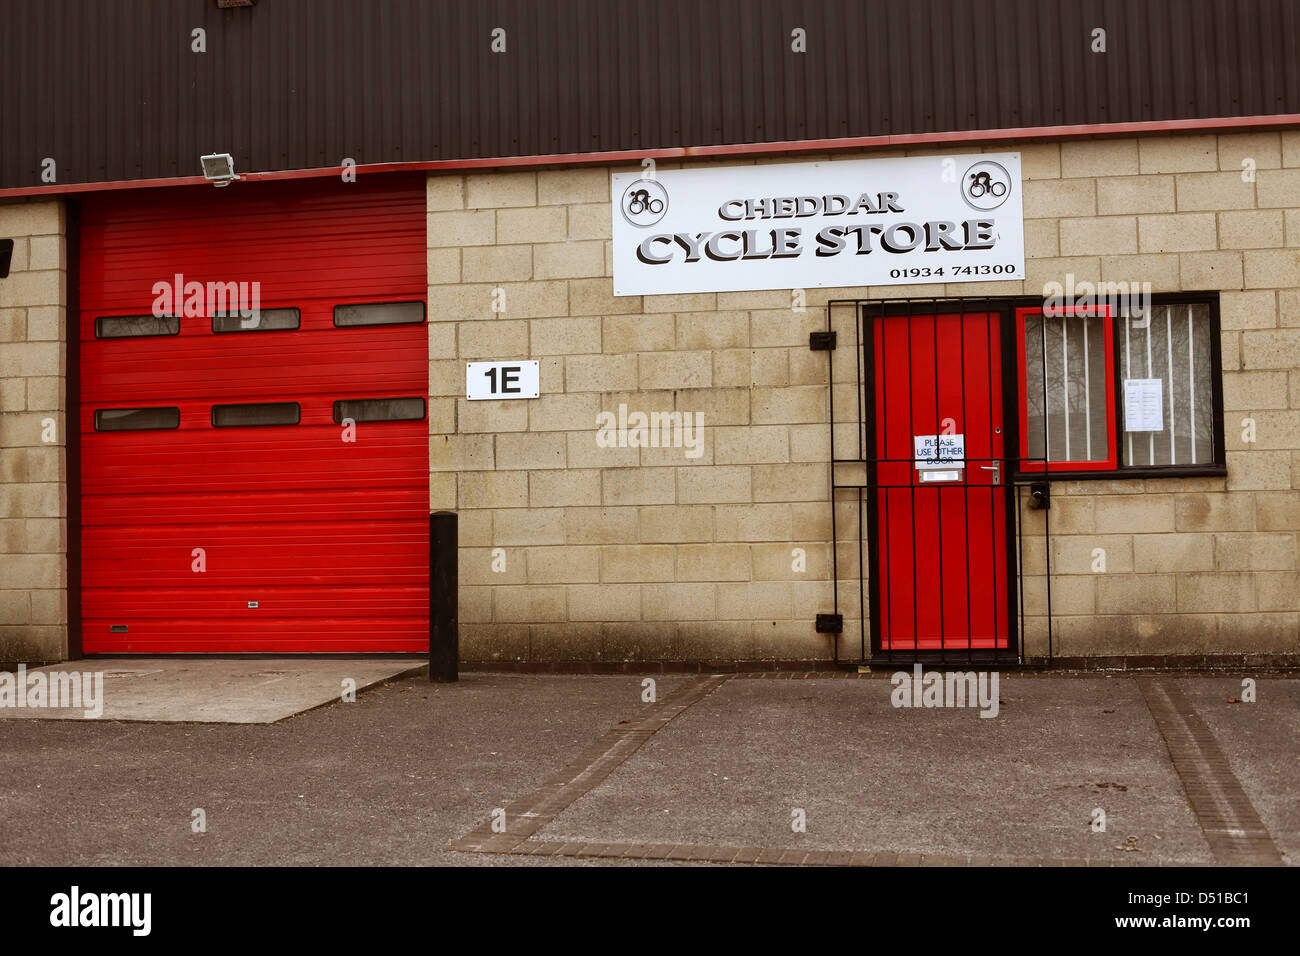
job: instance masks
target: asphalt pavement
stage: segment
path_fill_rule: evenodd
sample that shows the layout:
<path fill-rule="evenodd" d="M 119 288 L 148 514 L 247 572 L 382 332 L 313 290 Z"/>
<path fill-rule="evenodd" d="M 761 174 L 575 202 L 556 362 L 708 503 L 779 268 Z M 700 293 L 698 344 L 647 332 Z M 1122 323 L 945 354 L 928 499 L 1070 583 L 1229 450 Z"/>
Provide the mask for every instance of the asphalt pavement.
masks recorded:
<path fill-rule="evenodd" d="M 1179 773 L 1133 675 L 1001 676 L 998 715 L 984 719 L 977 708 L 893 707 L 888 679 L 757 679 L 734 674 L 669 718 L 654 716 L 701 679 L 692 675 L 655 675 L 656 702 L 646 702 L 642 676 L 577 676 L 468 673 L 456 684 L 432 684 L 421 676 L 401 677 L 290 718 L 267 724 L 158 723 L 110 720 L 0 720 L 0 865 L 473 865 L 654 863 L 631 847 L 764 847 L 768 859 L 875 854 L 878 860 L 1009 862 L 1080 860 L 1099 865 L 1212 864 L 1215 858 Z M 1300 679 L 1260 678 L 1255 702 L 1242 702 L 1241 675 L 1180 677 L 1176 682 L 1210 730 L 1286 863 L 1295 863 L 1300 846 Z M 527 805 L 564 768 L 573 782 L 553 819 L 509 853 L 457 851 L 449 845 L 490 823 L 497 808 Z M 533 849 L 569 847 L 558 855 Z"/>

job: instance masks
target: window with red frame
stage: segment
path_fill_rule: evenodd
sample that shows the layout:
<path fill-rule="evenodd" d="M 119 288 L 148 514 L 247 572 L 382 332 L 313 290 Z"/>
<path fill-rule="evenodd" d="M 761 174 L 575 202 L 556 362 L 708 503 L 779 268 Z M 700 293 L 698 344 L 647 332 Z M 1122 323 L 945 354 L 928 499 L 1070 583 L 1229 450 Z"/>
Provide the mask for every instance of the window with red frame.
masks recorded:
<path fill-rule="evenodd" d="M 1117 466 L 1114 420 L 1113 358 L 1110 343 L 1113 331 L 1112 310 L 1062 307 L 1047 315 L 1042 308 L 1017 309 L 1017 321 L 1020 382 L 1020 454 L 1022 471 L 1083 470 L 1114 470 Z"/>
<path fill-rule="evenodd" d="M 1129 306 L 1061 307 L 1046 312 L 1040 307 L 1016 309 L 1019 381 L 1020 455 L 1022 472 L 1121 472 L 1135 468 L 1193 472 L 1223 464 L 1220 431 L 1217 353 L 1210 302 L 1182 301 L 1154 304 L 1130 313 Z"/>

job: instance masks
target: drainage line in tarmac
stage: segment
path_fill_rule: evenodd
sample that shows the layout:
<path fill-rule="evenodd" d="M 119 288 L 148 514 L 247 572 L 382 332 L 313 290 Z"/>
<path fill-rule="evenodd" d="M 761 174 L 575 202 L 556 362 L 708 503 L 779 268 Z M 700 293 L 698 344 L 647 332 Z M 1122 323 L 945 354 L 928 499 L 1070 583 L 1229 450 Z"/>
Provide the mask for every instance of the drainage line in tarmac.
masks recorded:
<path fill-rule="evenodd" d="M 503 853 L 509 852 L 552 821 L 559 814 L 595 787 L 665 725 L 726 682 L 731 675 L 712 675 L 694 679 L 650 707 L 640 716 L 607 731 L 568 765 L 544 783 L 540 788 L 505 807 L 505 826 L 503 832 L 494 832 L 491 819 L 448 846 L 451 850 Z"/>
<path fill-rule="evenodd" d="M 1214 735 L 1172 678 L 1139 678 L 1137 682 L 1168 750 L 1174 768 L 1180 778 L 1188 800 L 1217 863 L 1224 865 L 1282 865 L 1281 854 L 1230 766 Z"/>

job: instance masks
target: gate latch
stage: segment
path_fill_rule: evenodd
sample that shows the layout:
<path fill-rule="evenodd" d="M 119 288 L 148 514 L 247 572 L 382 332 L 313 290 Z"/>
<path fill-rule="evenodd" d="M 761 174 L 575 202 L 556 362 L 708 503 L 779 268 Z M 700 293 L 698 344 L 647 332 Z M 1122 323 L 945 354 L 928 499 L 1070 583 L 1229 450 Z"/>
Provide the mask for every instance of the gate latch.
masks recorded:
<path fill-rule="evenodd" d="M 1031 483 L 1030 490 L 1029 508 L 1032 510 L 1046 510 L 1050 509 L 1050 503 L 1049 490 L 1050 486 L 1047 481 Z"/>
<path fill-rule="evenodd" d="M 989 465 L 978 466 L 983 470 L 989 470 L 993 472 L 992 476 L 991 485 L 996 486 L 1001 485 L 1001 461 L 996 461 Z"/>

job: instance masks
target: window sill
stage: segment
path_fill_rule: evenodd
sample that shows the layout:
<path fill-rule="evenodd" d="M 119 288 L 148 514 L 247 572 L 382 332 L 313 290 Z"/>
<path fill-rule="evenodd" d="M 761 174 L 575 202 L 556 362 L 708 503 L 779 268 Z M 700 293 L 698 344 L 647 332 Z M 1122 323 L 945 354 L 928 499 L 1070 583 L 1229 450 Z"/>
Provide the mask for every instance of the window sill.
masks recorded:
<path fill-rule="evenodd" d="M 1016 472 L 1013 481 L 1017 483 L 1040 481 L 1073 481 L 1178 478 L 1214 478 L 1227 476 L 1226 466 L 1217 464 L 1201 466 L 1182 466 L 1138 467 L 1101 471 L 1072 471 Z"/>

